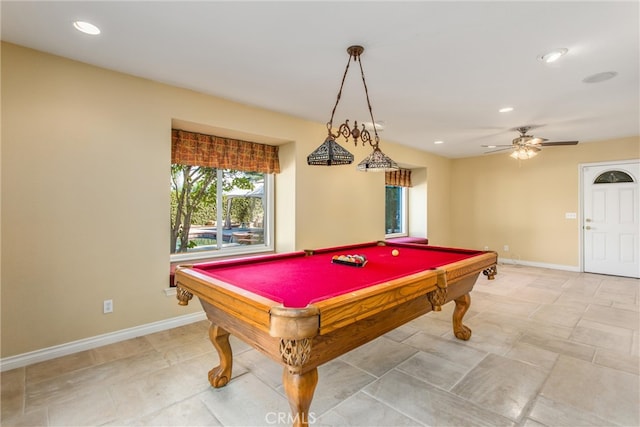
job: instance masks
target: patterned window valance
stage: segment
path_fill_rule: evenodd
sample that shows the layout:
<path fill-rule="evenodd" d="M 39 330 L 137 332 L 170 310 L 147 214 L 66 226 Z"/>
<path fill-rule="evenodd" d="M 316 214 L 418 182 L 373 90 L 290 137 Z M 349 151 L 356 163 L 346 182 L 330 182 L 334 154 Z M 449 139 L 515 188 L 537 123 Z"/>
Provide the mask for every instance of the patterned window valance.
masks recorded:
<path fill-rule="evenodd" d="M 411 187 L 411 170 L 407 169 L 401 169 L 389 172 L 385 172 L 385 184 L 388 185 L 398 186 L 405 187 Z"/>
<path fill-rule="evenodd" d="M 171 160 L 172 164 L 182 164 L 196 166 L 215 167 L 225 169 L 230 169 L 248 172 L 273 173 L 280 173 L 278 153 L 278 147 L 269 145 L 185 131 L 172 128 Z"/>

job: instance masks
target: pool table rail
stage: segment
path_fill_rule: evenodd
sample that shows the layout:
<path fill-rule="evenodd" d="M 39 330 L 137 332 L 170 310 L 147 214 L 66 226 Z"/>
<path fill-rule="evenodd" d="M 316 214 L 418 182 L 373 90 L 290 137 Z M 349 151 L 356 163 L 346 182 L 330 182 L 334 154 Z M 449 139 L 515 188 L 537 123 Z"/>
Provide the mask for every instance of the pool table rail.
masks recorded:
<path fill-rule="evenodd" d="M 320 310 L 320 328 L 319 333 L 323 335 L 399 305 L 407 301 L 421 297 L 427 297 L 439 288 L 446 287 L 446 280 L 442 271 L 436 270 L 430 270 L 384 282 L 379 284 L 313 303 Z"/>
<path fill-rule="evenodd" d="M 484 275 L 490 280 L 494 279 L 497 272 L 496 268 L 497 262 L 497 252 L 491 251 L 486 251 L 472 258 L 459 261 L 449 264 L 445 268 L 447 275 L 447 281 L 461 280 L 470 276 L 477 276 L 479 271 L 483 271 Z"/>
<path fill-rule="evenodd" d="M 230 314 L 243 318 L 247 322 L 263 331 L 270 332 L 271 322 L 270 309 L 275 304 L 272 300 L 219 280 L 212 282 L 210 277 L 193 269 L 188 265 L 176 267 L 175 280 L 179 305 L 187 305 L 194 295 L 205 301 L 212 306 L 216 307 Z"/>

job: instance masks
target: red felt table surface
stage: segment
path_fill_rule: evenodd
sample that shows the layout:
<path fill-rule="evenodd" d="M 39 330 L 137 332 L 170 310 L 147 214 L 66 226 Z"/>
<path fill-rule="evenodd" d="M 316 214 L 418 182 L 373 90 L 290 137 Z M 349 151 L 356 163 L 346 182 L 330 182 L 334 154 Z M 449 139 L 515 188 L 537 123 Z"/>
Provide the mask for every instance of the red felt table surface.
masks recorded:
<path fill-rule="evenodd" d="M 230 260 L 194 265 L 193 268 L 204 274 L 251 292 L 281 303 L 286 307 L 304 307 L 315 302 L 422 271 L 446 265 L 482 253 L 477 251 L 410 244 L 390 244 L 378 247 L 375 243 L 316 250 L 313 255 L 307 256 L 302 252 L 264 256 L 239 260 Z M 331 263 L 333 255 L 365 255 L 368 261 L 364 267 L 355 267 Z M 398 256 L 391 255 L 394 248 L 400 252 Z"/>

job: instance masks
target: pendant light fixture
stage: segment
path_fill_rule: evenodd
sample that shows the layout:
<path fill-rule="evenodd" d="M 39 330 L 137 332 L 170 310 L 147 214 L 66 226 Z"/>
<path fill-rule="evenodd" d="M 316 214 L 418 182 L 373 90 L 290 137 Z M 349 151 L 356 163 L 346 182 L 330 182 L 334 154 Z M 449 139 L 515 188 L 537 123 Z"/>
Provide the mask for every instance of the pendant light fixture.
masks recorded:
<path fill-rule="evenodd" d="M 342 135 L 348 143 L 350 136 L 354 141 L 355 146 L 360 139 L 364 146 L 367 142 L 373 148 L 373 152 L 356 166 L 359 171 L 391 171 L 400 169 L 397 164 L 380 150 L 376 123 L 374 119 L 363 69 L 360 57 L 364 50 L 363 46 L 355 45 L 347 49 L 349 56 L 335 104 L 332 111 L 330 119 L 327 125 L 328 134 L 324 142 L 306 158 L 309 165 L 322 165 L 327 166 L 349 164 L 353 162 L 354 156 L 335 141 Z M 340 100 L 344 84 L 349 68 L 352 59 L 359 63 L 367 104 L 374 133 L 373 139 L 364 124 L 358 129 L 358 122 L 354 121 L 352 129 L 348 119 L 338 127 L 337 133 L 333 134 L 333 119 Z"/>

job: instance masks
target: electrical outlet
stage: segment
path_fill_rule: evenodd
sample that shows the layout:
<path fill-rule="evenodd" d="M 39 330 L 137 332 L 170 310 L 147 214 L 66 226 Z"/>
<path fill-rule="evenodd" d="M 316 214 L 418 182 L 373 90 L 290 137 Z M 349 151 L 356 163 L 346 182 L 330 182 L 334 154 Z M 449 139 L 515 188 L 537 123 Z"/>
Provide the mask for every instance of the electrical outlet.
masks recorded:
<path fill-rule="evenodd" d="M 484 250 L 487 251 L 489 250 L 489 246 L 484 246 Z"/>
<path fill-rule="evenodd" d="M 109 300 L 104 300 L 103 303 L 103 313 L 105 314 L 114 312 L 113 311 L 113 302 L 110 298 Z"/>
<path fill-rule="evenodd" d="M 504 251 L 507 252 L 509 251 L 509 245 L 504 245 L 503 248 Z"/>

